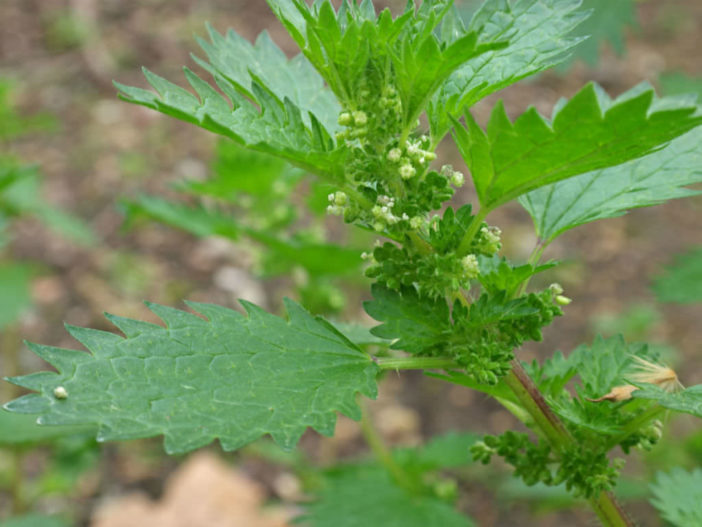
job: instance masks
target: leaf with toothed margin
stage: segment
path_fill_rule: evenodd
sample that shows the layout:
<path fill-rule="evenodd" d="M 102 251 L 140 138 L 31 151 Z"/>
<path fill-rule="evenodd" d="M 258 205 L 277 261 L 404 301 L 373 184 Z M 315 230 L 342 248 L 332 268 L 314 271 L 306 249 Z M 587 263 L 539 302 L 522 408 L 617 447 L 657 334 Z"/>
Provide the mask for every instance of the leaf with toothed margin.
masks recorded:
<path fill-rule="evenodd" d="M 441 86 L 434 96 L 428 109 L 428 115 L 432 138 L 438 142 L 451 127 L 451 117 L 456 117 L 467 107 L 471 106 L 488 95 L 552 67 L 567 58 L 569 53 L 584 38 L 572 35 L 572 30 L 590 15 L 589 10 L 581 8 L 581 0 L 492 0 L 483 2 L 468 24 L 468 30 L 479 31 L 480 41 L 503 40 L 509 42 L 506 47 L 485 53 L 469 60 L 454 72 Z M 462 30 L 464 23 L 457 11 L 453 16 L 453 25 Z"/>
<path fill-rule="evenodd" d="M 698 467 L 689 472 L 681 467 L 676 467 L 666 473 L 658 471 L 655 481 L 650 486 L 653 496 L 651 502 L 658 510 L 663 518 L 671 525 L 677 527 L 684 527 L 702 525 L 702 470 Z"/>
<path fill-rule="evenodd" d="M 166 327 L 111 315 L 106 315 L 127 337 L 91 329 L 67 326 L 68 331 L 91 352 L 87 352 L 30 344 L 31 350 L 58 369 L 58 373 L 44 371 L 6 380 L 36 392 L 10 402 L 5 406 L 9 411 L 38 414 L 40 424 L 97 424 L 99 441 L 118 440 L 164 435 L 166 452 L 172 453 L 187 452 L 218 439 L 225 450 L 234 450 L 268 433 L 283 449 L 291 449 L 308 426 L 328 436 L 333 433 L 337 410 L 357 420 L 361 416 L 355 398 L 358 392 L 374 399 L 377 391 L 375 378 L 379 370 L 376 364 L 325 320 L 313 317 L 296 303 L 286 299 L 288 321 L 270 314 L 250 303 L 240 301 L 249 316 L 212 304 L 188 303 L 190 307 L 207 318 L 156 304 L 146 305 L 165 322 Z"/>
<path fill-rule="evenodd" d="M 339 106 L 331 91 L 325 87 L 322 79 L 302 54 L 290 60 L 264 32 L 253 45 L 232 31 L 223 35 L 208 26 L 210 41 L 197 39 L 210 62 L 194 57 L 195 61 L 213 77 L 215 85 L 208 83 L 188 68 L 184 68 L 185 76 L 195 94 L 145 69 L 145 78 L 156 92 L 115 83 L 123 100 L 148 107 L 229 138 L 246 147 L 282 158 L 300 167 L 323 176 L 335 176 L 343 168 L 341 160 L 342 151 L 337 149 L 332 135 L 339 129 L 337 121 Z"/>
<path fill-rule="evenodd" d="M 551 120 L 544 119 L 533 107 L 511 122 L 501 102 L 495 106 L 485 132 L 476 122 L 470 112 L 466 112 L 466 127 L 455 121 L 454 134 L 458 147 L 470 170 L 481 205 L 491 210 L 520 196 L 550 184 L 593 171 L 611 168 L 661 150 L 673 140 L 702 124 L 702 115 L 693 101 L 674 98 L 657 98 L 652 87 L 646 83 L 640 84 L 613 100 L 596 84 L 590 83 L 569 100 L 562 99 L 554 109 Z M 608 195 L 608 179 L 603 179 L 597 183 L 605 188 L 599 192 Z"/>

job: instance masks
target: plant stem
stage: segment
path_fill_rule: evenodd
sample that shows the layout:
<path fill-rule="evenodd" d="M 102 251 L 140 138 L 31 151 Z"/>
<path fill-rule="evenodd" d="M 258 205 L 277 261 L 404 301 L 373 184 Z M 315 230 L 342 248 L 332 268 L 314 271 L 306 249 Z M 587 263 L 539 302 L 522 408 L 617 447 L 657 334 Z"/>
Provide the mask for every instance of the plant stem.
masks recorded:
<path fill-rule="evenodd" d="M 458 367 L 453 359 L 441 357 L 401 357 L 399 358 L 375 358 L 374 360 L 379 367 L 383 370 L 400 370 L 447 369 L 452 369 Z"/>
<path fill-rule="evenodd" d="M 398 484 L 410 490 L 414 489 L 412 482 L 401 466 L 397 464 L 393 458 L 390 450 L 375 427 L 371 417 L 367 402 L 363 400 L 362 408 L 361 430 L 364 438 L 373 453 L 378 460 L 392 476 Z"/>
<path fill-rule="evenodd" d="M 613 448 L 629 436 L 639 430 L 645 425 L 666 411 L 665 407 L 656 404 L 633 419 L 622 429 L 621 433 L 614 437 L 607 446 L 608 450 Z"/>
<path fill-rule="evenodd" d="M 431 245 L 420 237 L 416 232 L 410 231 L 408 234 L 409 239 L 411 240 L 412 244 L 417 250 L 420 254 L 425 255 L 430 255 L 433 249 Z"/>
<path fill-rule="evenodd" d="M 519 361 L 515 359 L 512 362 L 512 369 L 505 378 L 505 382 L 532 418 L 535 426 L 558 452 L 565 447 L 574 444 L 574 440 L 559 418 L 552 410 L 534 382 L 524 369 Z M 636 524 L 630 519 L 611 492 L 602 492 L 588 501 L 604 527 L 632 527 Z"/>
<path fill-rule="evenodd" d="M 457 254 L 462 256 L 468 252 L 470 245 L 487 215 L 491 210 L 482 206 L 474 217 L 458 247 Z"/>
<path fill-rule="evenodd" d="M 563 424 L 551 409 L 538 388 L 517 359 L 511 361 L 512 369 L 505 378 L 505 382 L 517 399 L 532 418 L 535 424 L 544 436 L 554 447 L 559 449 L 569 444 L 573 439 Z"/>
<path fill-rule="evenodd" d="M 527 262 L 529 264 L 533 267 L 537 265 L 542 255 L 548 244 L 543 240 L 539 239 Z M 522 295 L 525 293 L 531 277 L 529 277 L 523 281 L 516 295 L 517 297 Z"/>

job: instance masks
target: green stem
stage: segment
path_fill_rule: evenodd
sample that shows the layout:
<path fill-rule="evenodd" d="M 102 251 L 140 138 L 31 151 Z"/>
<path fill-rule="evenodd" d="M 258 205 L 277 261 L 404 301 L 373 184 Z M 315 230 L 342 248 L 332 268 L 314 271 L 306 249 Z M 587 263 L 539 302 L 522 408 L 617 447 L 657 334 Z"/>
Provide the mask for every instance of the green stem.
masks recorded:
<path fill-rule="evenodd" d="M 606 448 L 610 450 L 619 444 L 632 434 L 638 432 L 645 425 L 665 412 L 666 408 L 656 404 L 642 413 L 638 416 L 630 421 L 622 430 L 620 434 L 611 439 Z"/>
<path fill-rule="evenodd" d="M 378 460 L 392 476 L 398 484 L 410 490 L 414 490 L 414 485 L 405 471 L 396 462 L 393 458 L 390 450 L 375 427 L 371 417 L 367 402 L 362 402 L 362 409 L 361 430 L 364 438 L 373 453 Z"/>
<path fill-rule="evenodd" d="M 538 388 L 517 359 L 511 361 L 512 369 L 505 378 L 505 383 L 532 418 L 535 425 L 542 434 L 553 446 L 559 450 L 571 442 L 572 438 L 563 424 L 551 409 Z"/>
<path fill-rule="evenodd" d="M 483 207 L 477 213 L 474 217 L 469 227 L 459 245 L 457 253 L 461 256 L 467 253 L 474 238 L 482 224 L 484 219 L 490 211 L 490 209 Z"/>
<path fill-rule="evenodd" d="M 412 244 L 419 253 L 423 255 L 429 255 L 433 250 L 432 246 L 418 235 L 418 233 L 413 231 L 408 232 L 408 236 L 412 243 Z"/>
<path fill-rule="evenodd" d="M 603 525 L 607 527 L 632 527 L 636 525 L 633 521 L 623 509 L 611 492 L 602 492 L 597 496 L 589 499 L 590 506 L 594 511 Z"/>
<path fill-rule="evenodd" d="M 376 363 L 383 370 L 408 370 L 431 369 L 453 369 L 458 367 L 453 359 L 440 357 L 402 357 L 400 358 L 378 358 L 374 359 Z"/>
<path fill-rule="evenodd" d="M 507 385 L 532 418 L 534 425 L 538 430 L 549 442 L 555 450 L 560 451 L 566 447 L 574 444 L 574 440 L 559 418 L 552 410 L 534 382 L 524 369 L 519 361 L 515 359 L 512 362 L 512 371 L 504 378 Z M 588 501 L 604 527 L 634 527 L 634 523 L 627 515 L 611 492 L 601 492 Z"/>
<path fill-rule="evenodd" d="M 527 262 L 529 264 L 533 267 L 537 265 L 541 258 L 548 244 L 548 243 L 543 240 L 539 239 Z M 525 293 L 531 277 L 529 277 L 523 281 L 516 295 L 518 297 Z"/>

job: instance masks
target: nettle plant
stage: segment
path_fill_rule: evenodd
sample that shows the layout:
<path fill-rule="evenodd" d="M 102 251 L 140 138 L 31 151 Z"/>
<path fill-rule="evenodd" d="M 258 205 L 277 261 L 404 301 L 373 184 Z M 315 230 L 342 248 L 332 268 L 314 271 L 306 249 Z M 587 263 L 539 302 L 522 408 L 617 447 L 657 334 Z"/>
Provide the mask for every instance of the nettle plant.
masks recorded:
<path fill-rule="evenodd" d="M 501 456 L 527 484 L 563 485 L 588 501 L 604 526 L 634 525 L 612 495 L 623 461 L 610 454 L 652 447 L 661 436 L 661 417 L 668 410 L 702 416 L 702 386 L 683 388 L 672 370 L 659 363 L 644 344 L 627 344 L 622 338 L 598 339 L 566 356 L 558 353 L 542 364 L 520 362 L 517 349 L 526 341 L 536 341 L 570 301 L 558 284 L 530 291 L 530 277 L 557 266 L 557 262 L 539 263 L 545 248 L 559 235 L 576 226 L 696 193 L 685 186 L 702 181 L 701 116 L 693 98 L 658 98 L 645 83 L 613 99 L 592 83 L 557 104 L 549 119 L 531 108 L 513 121 L 497 102 L 485 128 L 476 122 L 469 108 L 487 95 L 559 63 L 581 39 L 567 36 L 587 15 L 576 0 L 487 1 L 466 24 L 447 0 L 412 3 L 395 19 L 388 9 L 377 14 L 372 2 L 343 3 L 337 11 L 329 1 L 269 0 L 270 7 L 303 52 L 289 60 L 265 33 L 253 45 L 230 30 L 225 36 L 212 29 L 200 44 L 209 60 L 194 58 L 215 79 L 215 88 L 187 68 L 184 73 L 195 94 L 145 70 L 146 78 L 157 92 L 117 84 L 121 97 L 215 132 L 245 147 L 283 159 L 331 185 L 328 212 L 382 239 L 365 253 L 366 275 L 375 281 L 365 311 L 377 321 L 372 349 L 288 299 L 285 320 L 242 300 L 246 314 L 212 304 L 187 303 L 196 314 L 148 303 L 165 326 L 108 315 L 124 335 L 70 326 L 66 328 L 90 353 L 31 344 L 32 351 L 58 369 L 7 379 L 34 392 L 6 404 L 7 410 L 35 414 L 41 424 L 94 424 L 102 441 L 164 436 L 167 453 L 185 453 L 216 440 L 229 452 L 268 434 L 284 449 L 292 449 L 307 427 L 332 436 L 338 412 L 361 420 L 358 395 L 375 398 L 379 379 L 389 370 L 415 369 L 491 395 L 529 428 L 530 434 L 510 431 L 462 446 L 483 463 Z M 368 525 L 397 519 L 405 525 L 468 525 L 471 521 L 436 501 L 442 494 L 383 446 L 366 416 L 361 425 L 385 469 L 385 490 L 364 491 L 370 473 L 357 472 L 307 511 L 311 525 L 357 525 L 361 513 Z M 485 222 L 490 212 L 517 199 L 533 218 L 539 241 L 527 262 L 514 263 L 500 256 L 500 229 Z M 477 206 L 444 207 L 465 175 L 437 160 L 436 147 L 449 134 L 469 168 L 477 194 Z"/>

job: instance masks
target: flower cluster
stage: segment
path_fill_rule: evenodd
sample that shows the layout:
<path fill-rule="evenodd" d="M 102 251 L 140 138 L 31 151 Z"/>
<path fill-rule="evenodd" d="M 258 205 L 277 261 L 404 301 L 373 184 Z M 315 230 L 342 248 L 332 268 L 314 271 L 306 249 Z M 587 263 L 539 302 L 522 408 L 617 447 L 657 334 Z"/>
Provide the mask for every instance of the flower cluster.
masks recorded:
<path fill-rule="evenodd" d="M 573 490 L 575 496 L 584 496 L 588 498 L 613 488 L 624 460 L 617 459 L 610 462 L 605 453 L 576 445 L 568 447 L 562 452 L 554 452 L 551 446 L 542 440 L 533 443 L 526 434 L 509 431 L 499 436 L 485 435 L 482 440 L 472 445 L 471 450 L 473 458 L 485 464 L 489 463 L 493 455 L 498 455 L 515 468 L 515 476 L 520 477 L 529 486 L 539 483 L 553 486 L 565 483 L 567 490 Z M 557 457 L 560 463 L 555 471 L 552 467 Z"/>

